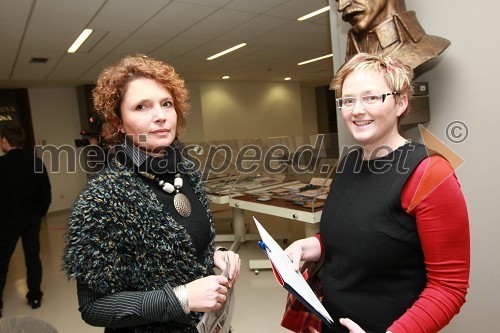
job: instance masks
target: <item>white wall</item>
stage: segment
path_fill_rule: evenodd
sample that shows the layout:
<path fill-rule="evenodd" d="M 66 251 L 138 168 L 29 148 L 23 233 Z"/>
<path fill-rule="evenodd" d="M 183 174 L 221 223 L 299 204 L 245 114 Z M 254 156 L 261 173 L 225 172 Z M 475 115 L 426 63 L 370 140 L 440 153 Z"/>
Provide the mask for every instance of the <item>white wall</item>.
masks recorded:
<path fill-rule="evenodd" d="M 81 189 L 86 180 L 86 176 L 79 167 L 74 168 L 76 172 L 68 172 L 68 166 L 74 164 L 78 166 L 77 160 L 79 151 L 74 149 L 74 139 L 80 138 L 79 132 L 81 131 L 79 117 L 76 90 L 73 88 L 53 88 L 49 89 L 28 89 L 35 141 L 37 145 L 52 145 L 59 147 L 66 145 L 71 145 L 72 149 L 75 154 L 61 154 L 59 172 L 49 172 L 49 176 L 52 188 L 52 202 L 48 212 L 63 210 L 70 208 L 75 198 Z M 43 157 L 45 165 L 50 170 L 55 170 L 50 154 L 44 153 Z"/>
<path fill-rule="evenodd" d="M 187 84 L 190 95 L 189 98 L 190 109 L 187 120 L 187 124 L 186 131 L 181 138 L 182 141 L 187 142 L 198 142 L 203 141 L 205 137 L 204 130 L 203 117 L 201 104 L 200 91 L 200 86 L 199 82 L 188 82 Z"/>
<path fill-rule="evenodd" d="M 315 87 L 312 87 L 306 84 L 301 84 L 300 89 L 302 117 L 303 133 L 304 135 L 311 134 L 318 134 L 318 124 L 317 113 L 316 96 Z"/>
<path fill-rule="evenodd" d="M 295 82 L 249 82 L 239 81 L 235 82 L 221 81 L 214 81 L 210 82 L 202 82 L 200 86 L 201 104 L 203 117 L 205 140 L 217 140 L 289 135 L 299 135 L 303 134 L 300 84 Z"/>
<path fill-rule="evenodd" d="M 434 68 L 418 77 L 418 81 L 429 81 L 431 110 L 431 121 L 424 126 L 438 137 L 466 161 L 457 171 L 469 208 L 472 249 L 470 290 L 466 302 L 461 312 L 442 332 L 454 333 L 487 332 L 498 332 L 500 325 L 500 296 L 498 284 L 500 280 L 500 247 L 498 243 L 500 232 L 500 219 L 497 211 L 500 201 L 500 150 L 496 145 L 498 141 L 498 124 L 500 120 L 500 110 L 496 97 L 499 92 L 500 69 L 498 62 L 500 48 L 498 31 L 495 27 L 500 5 L 497 1 L 489 0 L 482 1 L 479 6 L 472 7 L 471 3 L 451 0 L 406 0 L 408 10 L 415 10 L 420 22 L 428 34 L 445 37 L 451 41 L 451 45 L 440 57 L 441 62 Z M 462 143 L 454 143 L 447 138 L 446 127 L 454 121 L 462 121 L 468 128 L 468 137 Z M 345 39 L 346 24 L 340 21 L 339 28 L 332 24 L 333 41 Z M 334 45 L 334 51 L 343 46 Z M 345 142 L 349 139 L 341 138 Z"/>

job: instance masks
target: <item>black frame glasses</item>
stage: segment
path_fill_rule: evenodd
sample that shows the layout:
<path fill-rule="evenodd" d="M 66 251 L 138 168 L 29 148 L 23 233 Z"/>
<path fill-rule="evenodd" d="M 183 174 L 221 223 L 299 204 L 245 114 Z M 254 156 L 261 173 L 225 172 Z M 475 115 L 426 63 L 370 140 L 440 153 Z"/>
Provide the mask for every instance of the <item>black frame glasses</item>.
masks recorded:
<path fill-rule="evenodd" d="M 337 108 L 342 109 L 351 109 L 355 107 L 357 101 L 359 101 L 363 107 L 367 108 L 376 106 L 382 104 L 386 100 L 387 96 L 396 95 L 400 94 L 397 92 L 388 92 L 390 93 L 376 94 L 371 94 L 358 97 L 360 98 L 352 97 L 346 97 L 336 98 L 336 102 Z"/>

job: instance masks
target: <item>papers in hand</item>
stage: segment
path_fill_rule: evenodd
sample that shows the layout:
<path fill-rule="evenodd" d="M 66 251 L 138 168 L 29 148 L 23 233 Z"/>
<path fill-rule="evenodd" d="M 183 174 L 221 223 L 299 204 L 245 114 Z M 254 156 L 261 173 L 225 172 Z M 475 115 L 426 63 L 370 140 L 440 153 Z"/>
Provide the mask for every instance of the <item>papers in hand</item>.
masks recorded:
<path fill-rule="evenodd" d="M 333 320 L 322 304 L 309 286 L 300 272 L 295 271 L 292 262 L 280 246 L 264 228 L 254 216 L 254 220 L 261 238 L 265 251 L 271 262 L 276 277 L 278 281 L 285 289 L 291 293 L 298 299 L 311 311 L 319 317 L 323 322 L 329 326 L 332 326 Z"/>
<path fill-rule="evenodd" d="M 221 309 L 205 313 L 200 321 L 197 326 L 198 332 L 203 333 L 228 333 L 230 329 L 234 307 L 235 300 L 234 293 L 234 285 L 233 288 L 228 288 L 226 296 L 226 301 L 222 305 Z M 228 257 L 228 253 L 226 253 L 225 260 L 225 268 L 221 274 L 229 279 L 230 262 Z"/>

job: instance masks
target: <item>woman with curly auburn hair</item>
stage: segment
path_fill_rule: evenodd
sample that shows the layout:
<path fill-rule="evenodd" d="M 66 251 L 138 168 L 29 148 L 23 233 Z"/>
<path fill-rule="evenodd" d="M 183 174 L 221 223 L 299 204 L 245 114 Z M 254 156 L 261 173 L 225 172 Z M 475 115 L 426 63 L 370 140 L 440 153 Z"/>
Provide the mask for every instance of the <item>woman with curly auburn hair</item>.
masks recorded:
<path fill-rule="evenodd" d="M 188 112 L 189 106 L 187 102 L 188 96 L 188 91 L 182 78 L 178 75 L 173 67 L 161 61 L 153 59 L 144 55 L 138 55 L 136 56 L 128 56 L 124 58 L 115 66 L 105 69 L 101 74 L 93 91 L 93 101 L 95 110 L 104 118 L 106 122 L 112 124 L 115 130 L 110 139 L 115 142 L 123 139 L 123 135 L 118 130 L 120 126 L 121 118 L 120 104 L 126 91 L 128 83 L 137 78 L 149 78 L 155 80 L 156 82 L 170 91 L 175 106 L 175 110 L 177 114 L 177 135 L 181 135 L 185 129 L 186 125 L 186 117 Z"/>
<path fill-rule="evenodd" d="M 91 179 L 76 199 L 69 218 L 63 264 L 68 276 L 76 280 L 80 311 L 84 320 L 90 325 L 104 327 L 107 333 L 164 333 L 194 333 L 204 312 L 220 309 L 239 275 L 241 260 L 235 252 L 214 249 L 214 224 L 207 197 L 203 189 L 200 174 L 182 151 L 178 136 L 186 126 L 187 101 L 188 93 L 184 81 L 170 65 L 143 55 L 125 57 L 117 64 L 104 70 L 99 77 L 93 95 L 95 109 L 113 128 L 113 157 L 104 170 Z M 229 277 L 214 274 L 214 266 L 224 270 L 227 259 L 230 265 Z"/>

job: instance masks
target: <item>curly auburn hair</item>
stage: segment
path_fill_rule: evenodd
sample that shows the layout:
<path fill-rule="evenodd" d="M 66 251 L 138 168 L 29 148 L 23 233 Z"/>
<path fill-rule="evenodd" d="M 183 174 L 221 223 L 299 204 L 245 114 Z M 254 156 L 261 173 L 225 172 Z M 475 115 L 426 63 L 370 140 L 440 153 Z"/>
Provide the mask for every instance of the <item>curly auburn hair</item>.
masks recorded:
<path fill-rule="evenodd" d="M 134 56 L 127 56 L 120 60 L 117 64 L 104 69 L 99 76 L 97 80 L 96 85 L 92 92 L 93 100 L 93 104 L 96 112 L 104 119 L 107 124 L 110 124 L 112 135 L 106 138 L 107 141 L 116 142 L 123 139 L 123 134 L 118 130 L 121 123 L 121 113 L 120 108 L 126 92 L 128 83 L 138 78 L 146 78 L 154 80 L 169 91 L 172 96 L 177 116 L 177 129 L 176 138 L 182 134 L 186 126 L 186 118 L 189 106 L 187 101 L 189 94 L 184 81 L 173 67 L 162 61 L 157 60 L 142 54 Z"/>

